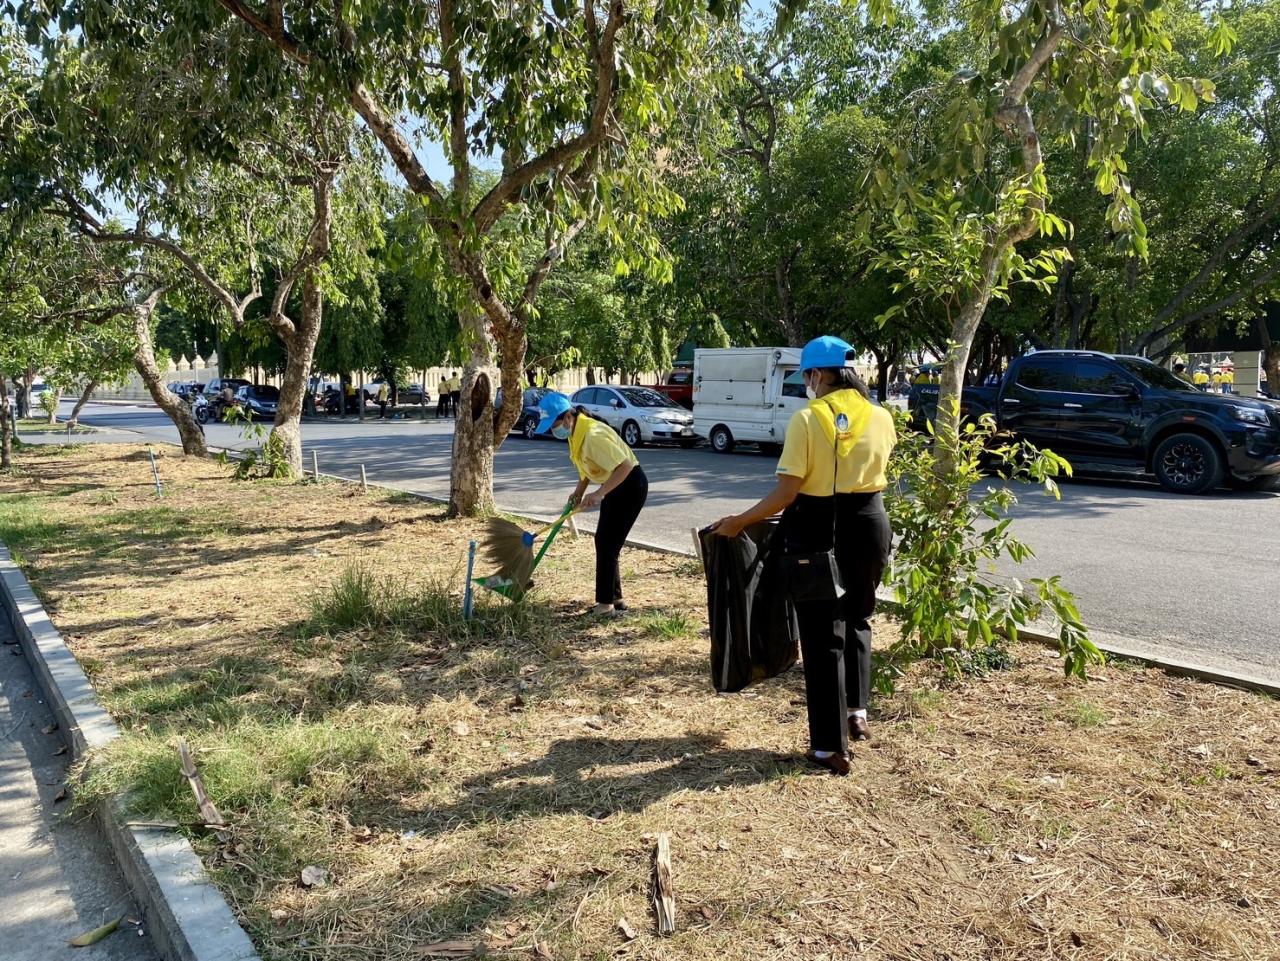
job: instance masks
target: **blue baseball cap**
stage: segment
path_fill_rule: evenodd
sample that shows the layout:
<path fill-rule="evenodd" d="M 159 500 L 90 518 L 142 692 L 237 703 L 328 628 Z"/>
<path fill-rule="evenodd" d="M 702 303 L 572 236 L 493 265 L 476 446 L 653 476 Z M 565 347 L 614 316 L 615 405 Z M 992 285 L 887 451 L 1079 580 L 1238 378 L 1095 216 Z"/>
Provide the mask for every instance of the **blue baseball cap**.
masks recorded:
<path fill-rule="evenodd" d="M 558 418 L 573 407 L 569 399 L 563 394 L 554 391 L 546 394 L 539 401 L 539 409 L 542 413 L 537 429 L 537 434 L 547 433 Z"/>
<path fill-rule="evenodd" d="M 855 352 L 851 345 L 840 338 L 828 335 L 816 338 L 807 343 L 803 348 L 800 361 L 800 372 L 816 369 L 852 367 L 855 359 Z"/>

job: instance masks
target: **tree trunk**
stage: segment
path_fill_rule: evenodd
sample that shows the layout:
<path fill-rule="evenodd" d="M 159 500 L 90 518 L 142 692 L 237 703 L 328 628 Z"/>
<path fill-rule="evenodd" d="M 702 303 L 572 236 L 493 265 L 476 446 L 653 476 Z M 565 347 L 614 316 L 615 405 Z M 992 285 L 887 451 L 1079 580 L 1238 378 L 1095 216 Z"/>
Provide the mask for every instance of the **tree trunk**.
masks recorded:
<path fill-rule="evenodd" d="M 4 374 L 0 371 L 0 470 L 9 470 L 12 465 L 12 441 L 13 443 L 11 397 Z"/>
<path fill-rule="evenodd" d="M 184 454 L 205 457 L 208 451 L 204 435 L 189 406 L 167 388 L 155 359 L 152 341 L 151 317 L 163 291 L 156 291 L 147 300 L 133 308 L 135 339 L 134 364 L 155 403 L 173 422 L 179 433 Z"/>
<path fill-rule="evenodd" d="M 309 380 L 315 347 L 321 327 L 323 311 L 323 298 L 312 271 L 308 271 L 302 278 L 302 313 L 293 332 L 287 335 L 282 334 L 286 349 L 286 363 L 280 389 L 280 395 L 271 435 L 279 445 L 290 477 L 300 477 L 303 471 L 300 422 Z"/>
<path fill-rule="evenodd" d="M 74 407 L 71 413 L 68 423 L 74 427 L 78 422 L 78 417 L 99 383 L 97 380 L 90 380 L 85 387 Z"/>
<path fill-rule="evenodd" d="M 954 452 L 959 439 L 961 398 L 973 340 L 991 297 L 997 277 L 999 263 L 1008 242 L 991 244 L 983 259 L 981 277 L 978 287 L 952 320 L 950 331 L 951 346 L 942 361 L 935 431 L 937 456 L 934 468 L 941 477 L 952 473 L 955 468 Z"/>
<path fill-rule="evenodd" d="M 789 347 L 801 347 L 805 344 L 804 329 L 796 313 L 791 282 L 792 257 L 780 256 L 775 266 L 775 285 L 779 306 L 780 320 Z"/>
<path fill-rule="evenodd" d="M 1262 358 L 1262 365 L 1266 375 L 1268 392 L 1273 396 L 1280 396 L 1280 344 L 1273 340 L 1268 328 L 1266 315 L 1257 315 L 1255 319 L 1255 325 L 1261 337 L 1263 345 Z"/>
<path fill-rule="evenodd" d="M 61 388 L 54 388 L 53 391 L 55 402 L 51 407 L 47 415 L 47 422 L 51 425 L 57 424 L 57 415 L 60 408 L 62 393 Z"/>
<path fill-rule="evenodd" d="M 22 382 L 17 385 L 17 415 L 19 419 L 26 419 L 31 417 L 32 411 L 32 390 L 34 383 L 35 371 L 29 368 L 24 371 Z"/>
<path fill-rule="evenodd" d="M 586 382 L 588 386 L 594 386 L 597 382 L 595 374 L 595 368 L 589 365 L 585 370 Z"/>
<path fill-rule="evenodd" d="M 448 514 L 452 517 L 468 517 L 483 516 L 494 512 L 493 475 L 495 433 L 490 385 L 497 372 L 492 368 L 493 344 L 486 317 L 475 304 L 467 303 L 459 313 L 464 339 L 471 343 L 470 354 L 464 366 L 460 401 L 455 421 Z M 519 366 L 513 372 L 508 364 L 508 377 L 514 376 Z"/>

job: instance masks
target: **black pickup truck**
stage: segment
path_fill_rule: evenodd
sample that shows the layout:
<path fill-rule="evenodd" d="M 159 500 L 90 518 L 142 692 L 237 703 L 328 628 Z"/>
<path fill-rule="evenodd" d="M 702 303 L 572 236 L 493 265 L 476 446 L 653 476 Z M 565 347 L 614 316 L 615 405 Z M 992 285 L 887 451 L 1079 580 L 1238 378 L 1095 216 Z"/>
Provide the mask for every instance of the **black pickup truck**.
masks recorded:
<path fill-rule="evenodd" d="M 1003 431 L 1064 456 L 1077 470 L 1134 475 L 1153 475 L 1165 490 L 1193 495 L 1210 491 L 1222 483 L 1243 490 L 1280 490 L 1280 404 L 1230 395 L 1205 393 L 1144 358 L 1077 351 L 1041 351 L 1014 360 L 998 386 L 964 388 L 961 415 L 972 419 L 991 412 Z M 913 387 L 908 401 L 913 421 L 919 428 L 936 414 L 938 385 L 926 384 Z"/>

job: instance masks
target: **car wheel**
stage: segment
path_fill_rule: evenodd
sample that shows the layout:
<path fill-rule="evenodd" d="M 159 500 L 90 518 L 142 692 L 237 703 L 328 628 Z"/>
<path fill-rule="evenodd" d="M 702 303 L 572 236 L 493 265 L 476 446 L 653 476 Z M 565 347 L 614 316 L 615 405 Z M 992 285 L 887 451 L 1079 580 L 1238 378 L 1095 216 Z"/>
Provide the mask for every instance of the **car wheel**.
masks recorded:
<path fill-rule="evenodd" d="M 522 437 L 527 440 L 534 440 L 537 436 L 536 430 L 537 428 L 537 422 L 531 417 L 525 417 L 522 421 L 520 427 L 520 432 Z"/>
<path fill-rule="evenodd" d="M 722 425 L 717 425 L 710 433 L 710 442 L 713 449 L 718 453 L 730 453 L 734 448 L 735 442 L 729 429 Z"/>
<path fill-rule="evenodd" d="M 629 447 L 634 448 L 641 446 L 643 442 L 643 437 L 639 425 L 634 421 L 628 420 L 623 426 L 621 433 L 622 438 Z"/>
<path fill-rule="evenodd" d="M 1234 490 L 1256 492 L 1280 492 L 1280 475 L 1265 475 L 1245 480 L 1229 477 L 1226 484 Z"/>
<path fill-rule="evenodd" d="M 1200 494 L 1212 490 L 1222 481 L 1223 461 L 1216 447 L 1211 441 L 1197 434 L 1183 433 L 1166 438 L 1157 448 L 1154 459 L 1154 471 L 1157 479 L 1163 488 L 1171 492 L 1189 494 Z"/>

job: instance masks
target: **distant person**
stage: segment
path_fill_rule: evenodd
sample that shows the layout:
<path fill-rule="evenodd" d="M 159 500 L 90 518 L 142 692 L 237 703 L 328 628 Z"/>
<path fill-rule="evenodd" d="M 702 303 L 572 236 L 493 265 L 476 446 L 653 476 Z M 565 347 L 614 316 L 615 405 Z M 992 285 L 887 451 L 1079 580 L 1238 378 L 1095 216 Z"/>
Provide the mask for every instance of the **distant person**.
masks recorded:
<path fill-rule="evenodd" d="M 437 418 L 442 418 L 448 414 L 450 401 L 450 396 L 449 383 L 448 379 L 442 379 L 438 385 L 438 398 L 436 410 Z"/>
<path fill-rule="evenodd" d="M 1203 391 L 1207 391 L 1210 383 L 1210 378 L 1206 369 L 1202 367 L 1197 369 L 1193 377 L 1193 382 L 1196 387 Z"/>
<path fill-rule="evenodd" d="M 455 418 L 457 417 L 461 396 L 461 388 L 462 382 L 458 372 L 454 371 L 450 381 L 450 403 L 452 414 Z"/>
<path fill-rule="evenodd" d="M 1187 375 L 1187 364 L 1179 362 L 1174 364 L 1173 369 L 1174 374 L 1181 379 L 1189 383 L 1193 383 L 1193 379 Z"/>
<path fill-rule="evenodd" d="M 377 393 L 377 401 L 380 410 L 379 419 L 385 419 L 388 402 L 390 393 L 388 384 L 384 381 L 379 386 Z"/>
<path fill-rule="evenodd" d="M 353 410 L 357 407 L 356 400 L 356 391 L 353 383 L 348 381 L 345 386 L 345 402 L 343 411 L 344 415 L 348 412 Z"/>
<path fill-rule="evenodd" d="M 1214 371 L 1212 375 L 1210 383 L 1212 388 L 1212 392 L 1220 393 L 1222 388 L 1222 376 L 1220 371 Z"/>
<path fill-rule="evenodd" d="M 1221 375 L 1223 393 L 1229 394 L 1234 393 L 1234 370 L 1229 368 L 1224 368 Z"/>

